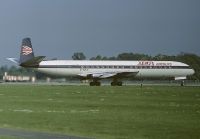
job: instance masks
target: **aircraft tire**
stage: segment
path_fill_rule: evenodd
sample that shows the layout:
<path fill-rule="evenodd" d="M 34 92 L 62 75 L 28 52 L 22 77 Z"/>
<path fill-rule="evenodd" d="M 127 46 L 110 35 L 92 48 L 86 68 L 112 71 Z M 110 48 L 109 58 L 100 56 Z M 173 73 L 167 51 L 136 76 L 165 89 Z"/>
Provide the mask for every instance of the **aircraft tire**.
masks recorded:
<path fill-rule="evenodd" d="M 90 86 L 95 86 L 95 82 L 90 82 Z"/>
<path fill-rule="evenodd" d="M 90 86 L 101 86 L 101 82 L 90 82 Z"/>
<path fill-rule="evenodd" d="M 117 82 L 117 86 L 122 86 L 123 83 L 121 82 Z"/>
<path fill-rule="evenodd" d="M 121 82 L 111 82 L 111 86 L 122 86 L 123 83 Z"/>
<path fill-rule="evenodd" d="M 111 82 L 111 86 L 115 86 L 115 83 L 113 82 Z"/>
<path fill-rule="evenodd" d="M 101 82 L 95 82 L 96 87 L 97 86 L 101 86 Z"/>

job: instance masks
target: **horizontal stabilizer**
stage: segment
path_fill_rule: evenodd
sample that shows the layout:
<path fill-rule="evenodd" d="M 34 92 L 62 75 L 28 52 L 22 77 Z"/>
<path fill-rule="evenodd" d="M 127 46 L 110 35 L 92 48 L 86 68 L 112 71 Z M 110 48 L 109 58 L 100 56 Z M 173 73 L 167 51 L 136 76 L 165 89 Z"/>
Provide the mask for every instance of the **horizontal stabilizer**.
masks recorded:
<path fill-rule="evenodd" d="M 38 57 L 33 57 L 33 58 L 25 62 L 21 63 L 20 62 L 20 66 L 25 67 L 37 67 L 38 66 L 40 62 L 44 60 L 45 56 L 36 56 Z"/>
<path fill-rule="evenodd" d="M 8 58 L 6 59 L 12 62 L 14 62 L 14 63 L 19 65 L 19 60 L 16 58 Z"/>

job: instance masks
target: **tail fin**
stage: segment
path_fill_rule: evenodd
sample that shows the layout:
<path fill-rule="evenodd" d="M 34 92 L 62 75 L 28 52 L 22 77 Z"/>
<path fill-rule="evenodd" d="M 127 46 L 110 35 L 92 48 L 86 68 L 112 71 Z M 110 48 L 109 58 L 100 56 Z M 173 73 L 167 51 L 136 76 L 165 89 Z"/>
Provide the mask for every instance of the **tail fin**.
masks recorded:
<path fill-rule="evenodd" d="M 34 67 L 32 68 L 37 67 L 38 67 L 39 63 L 44 60 L 45 56 L 40 56 L 34 57 L 33 48 L 32 49 L 31 39 L 29 38 L 24 38 L 22 41 L 21 49 L 20 58 L 18 61 L 16 58 L 7 58 L 8 60 L 13 62 L 19 65 L 19 66 L 26 67 L 31 67 L 29 68 Z"/>
<path fill-rule="evenodd" d="M 24 38 L 22 41 L 21 51 L 20 56 L 19 65 L 25 67 L 37 67 L 41 61 L 46 57 L 44 56 L 42 56 L 34 57 L 34 54 L 31 42 L 31 39 L 29 38 Z"/>
<path fill-rule="evenodd" d="M 21 64 L 34 58 L 33 47 L 32 49 L 31 39 L 29 38 L 25 38 L 22 40 L 21 51 L 20 55 L 20 59 L 19 63 Z"/>

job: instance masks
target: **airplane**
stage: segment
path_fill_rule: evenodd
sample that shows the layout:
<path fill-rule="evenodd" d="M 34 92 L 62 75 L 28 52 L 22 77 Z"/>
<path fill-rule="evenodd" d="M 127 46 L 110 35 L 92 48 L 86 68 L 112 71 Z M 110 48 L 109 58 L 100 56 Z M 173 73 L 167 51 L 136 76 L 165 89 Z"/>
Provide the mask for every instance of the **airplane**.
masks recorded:
<path fill-rule="evenodd" d="M 64 77 L 69 76 L 74 76 L 79 78 L 82 80 L 90 80 L 90 86 L 100 86 L 101 84 L 100 80 L 108 78 L 112 79 L 111 86 L 122 86 L 123 82 L 119 80 L 126 78 L 164 78 L 172 78 L 176 80 L 184 80 L 189 75 L 194 74 L 194 70 L 188 65 L 184 63 L 175 61 L 150 61 L 146 60 L 132 61 L 114 61 L 92 60 L 44 60 L 46 56 L 39 56 L 35 57 L 34 54 L 30 38 L 24 38 L 22 41 L 20 59 L 12 58 L 6 58 L 9 60 L 17 64 L 22 67 L 27 68 L 31 68 L 39 72 L 51 75 Z"/>

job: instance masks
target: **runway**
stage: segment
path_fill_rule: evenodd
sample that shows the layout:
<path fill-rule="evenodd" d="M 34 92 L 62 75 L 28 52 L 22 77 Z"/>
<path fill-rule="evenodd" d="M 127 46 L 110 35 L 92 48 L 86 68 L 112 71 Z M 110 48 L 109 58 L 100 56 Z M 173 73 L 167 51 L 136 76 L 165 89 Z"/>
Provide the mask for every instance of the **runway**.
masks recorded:
<path fill-rule="evenodd" d="M 42 86 L 40 85 L 44 86 L 46 85 L 47 86 L 89 86 L 89 83 L 80 83 L 79 81 L 73 82 L 37 82 L 33 83 L 29 82 L 1 82 L 0 85 L 25 85 Z M 128 82 L 124 82 L 123 86 L 140 86 L 142 84 L 145 86 L 180 86 L 180 82 L 174 81 L 168 82 L 170 81 L 142 81 L 144 82 L 138 81 L 126 81 Z M 184 87 L 185 86 L 191 86 L 195 87 L 196 86 L 200 86 L 200 82 L 185 81 Z M 102 82 L 102 86 L 110 86 L 110 82 Z"/>
<path fill-rule="evenodd" d="M 90 139 L 88 138 L 80 137 L 70 136 L 58 134 L 54 134 L 41 132 L 25 131 L 24 130 L 12 129 L 0 128 L 0 136 L 4 136 L 13 137 L 27 139 Z"/>

